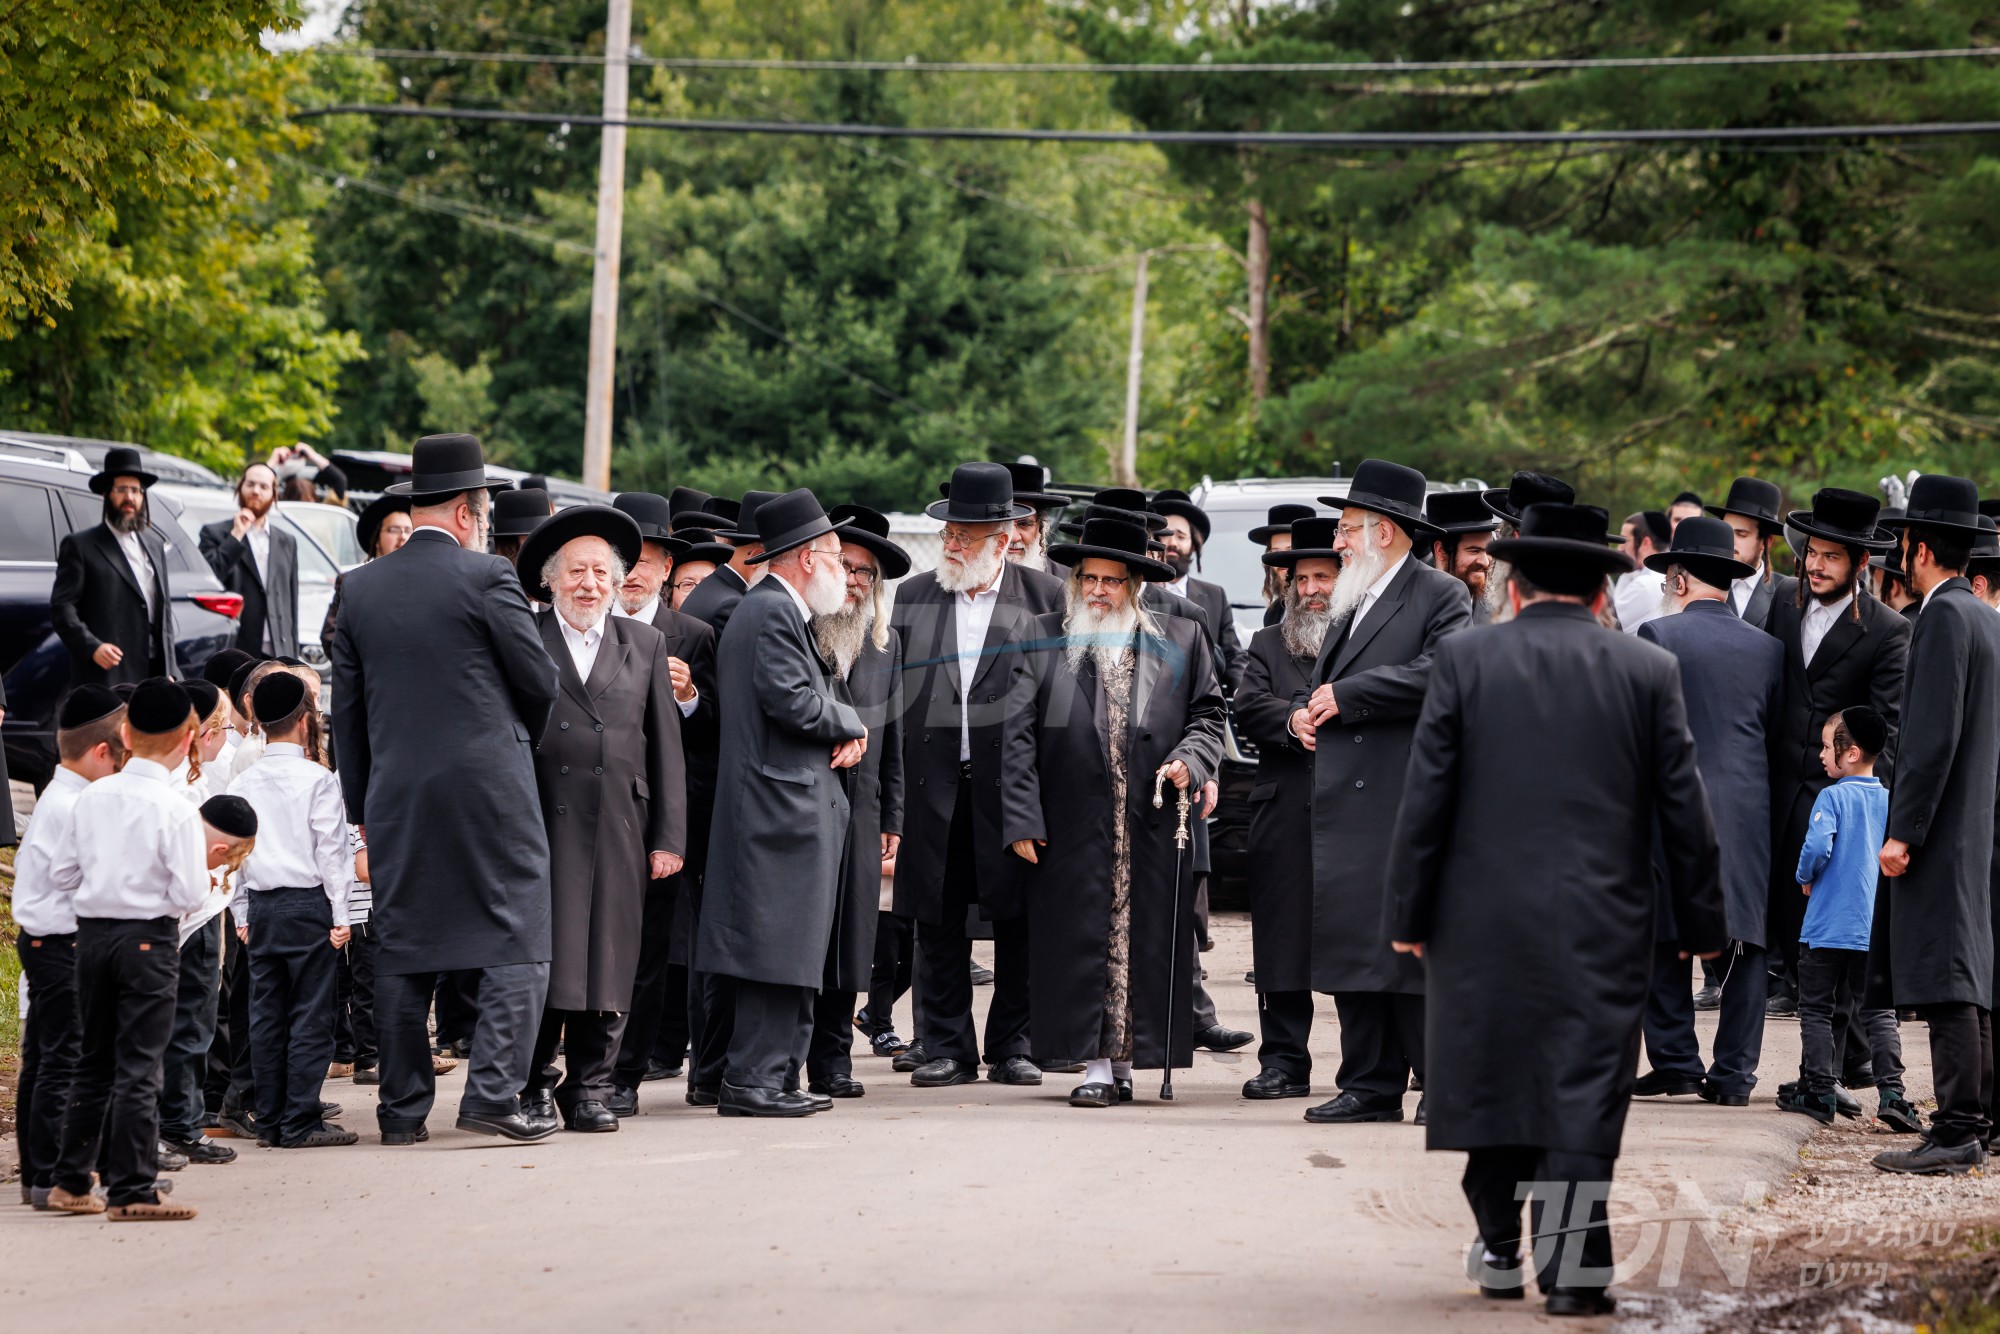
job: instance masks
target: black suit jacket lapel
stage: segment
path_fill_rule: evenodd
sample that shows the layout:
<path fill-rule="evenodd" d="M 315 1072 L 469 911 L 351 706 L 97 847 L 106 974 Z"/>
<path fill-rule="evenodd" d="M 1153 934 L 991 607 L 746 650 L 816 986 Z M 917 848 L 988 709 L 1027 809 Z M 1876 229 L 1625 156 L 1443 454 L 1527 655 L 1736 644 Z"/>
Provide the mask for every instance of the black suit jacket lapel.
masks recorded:
<path fill-rule="evenodd" d="M 134 594 L 144 599 L 144 593 L 122 547 L 108 526 L 102 525 L 91 531 L 98 535 L 98 544 L 102 557 L 126 583 Z M 161 560 L 155 560 L 156 581 L 165 554 L 162 549 Z M 141 534 L 142 548 L 146 546 L 145 534 Z M 153 555 L 149 549 L 149 558 Z"/>
<path fill-rule="evenodd" d="M 558 623 L 558 614 L 552 609 L 538 614 L 544 648 L 558 668 L 560 688 L 594 719 L 598 719 L 593 696 L 576 670 L 575 663 Z M 596 677 L 605 657 L 609 642 L 608 634 L 605 641 L 599 646 L 598 662 L 594 665 L 592 676 Z"/>
<path fill-rule="evenodd" d="M 608 616 L 602 628 L 602 638 L 588 679 L 585 685 L 593 705 L 609 687 L 623 668 L 628 649 L 624 641 L 614 635 Z"/>
<path fill-rule="evenodd" d="M 1353 631 L 1351 618 L 1349 625 L 1350 632 L 1344 636 L 1333 661 L 1332 678 L 1336 678 L 1395 615 L 1406 602 L 1410 584 L 1414 581 L 1418 567 L 1414 558 L 1410 558 L 1367 612 L 1357 633 Z"/>
<path fill-rule="evenodd" d="M 1851 605 L 1839 615 L 1824 637 L 1811 663 L 1806 664 L 1807 677 L 1815 681 L 1824 675 L 1851 649 L 1865 636 L 1865 627 L 1855 620 L 1854 609 Z"/>

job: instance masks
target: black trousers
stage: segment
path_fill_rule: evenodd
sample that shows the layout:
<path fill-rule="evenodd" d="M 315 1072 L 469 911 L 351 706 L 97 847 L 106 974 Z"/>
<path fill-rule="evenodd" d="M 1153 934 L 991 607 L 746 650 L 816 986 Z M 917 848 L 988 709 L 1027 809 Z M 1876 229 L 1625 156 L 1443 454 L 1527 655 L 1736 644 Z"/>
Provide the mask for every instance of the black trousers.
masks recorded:
<path fill-rule="evenodd" d="M 77 934 L 76 977 L 82 1048 L 65 1115 L 54 1184 L 78 1196 L 90 1191 L 92 1170 L 101 1168 L 110 1206 L 156 1201 L 158 1109 L 164 1054 L 171 1036 L 179 977 L 176 917 L 142 920 L 81 918 Z"/>
<path fill-rule="evenodd" d="M 1486 1249 L 1501 1257 L 1517 1254 L 1521 1238 L 1521 1206 L 1524 1193 L 1531 1195 L 1535 1269 L 1544 1294 L 1554 1289 L 1603 1289 L 1610 1281 L 1613 1262 L 1611 1237 L 1605 1213 L 1615 1158 L 1519 1145 L 1470 1149 L 1462 1184 Z"/>
<path fill-rule="evenodd" d="M 971 947 L 965 919 L 977 902 L 977 868 L 973 846 L 969 772 L 961 781 L 948 836 L 943 885 L 942 919 L 939 923 L 919 922 L 916 927 L 916 948 L 921 964 L 914 976 L 920 1020 L 916 1031 L 929 1059 L 948 1058 L 975 1065 L 980 1059 L 979 1041 L 972 1019 Z M 1029 1054 L 1028 925 L 1025 915 L 992 921 L 995 955 L 993 991 L 985 1024 L 985 1058 L 990 1064 Z"/>
<path fill-rule="evenodd" d="M 199 1139 L 204 1108 L 203 1090 L 208 1054 L 214 1039 L 219 1005 L 222 937 L 230 921 L 226 911 L 211 920 L 181 943 L 175 1015 L 171 1036 L 164 1060 L 162 1092 L 160 1102 L 160 1131 L 162 1138 L 184 1142 Z"/>
<path fill-rule="evenodd" d="M 890 912 L 878 912 L 875 943 L 866 1008 L 869 1021 L 868 1036 L 894 1031 L 893 1013 L 895 1004 L 911 987 L 914 973 L 915 953 L 913 919 Z"/>
<path fill-rule="evenodd" d="M 436 1038 L 439 1047 L 461 1047 L 471 1042 L 477 1027 L 481 969 L 452 971 L 439 974 L 435 992 Z"/>
<path fill-rule="evenodd" d="M 717 1091 L 723 1081 L 735 1015 L 733 980 L 689 968 L 689 995 L 690 1059 L 687 1079 L 689 1087 Z M 688 938 L 692 958 L 692 942 L 697 938 L 703 891 L 697 882 L 688 897 Z"/>
<path fill-rule="evenodd" d="M 1650 1067 L 1710 1080 L 1721 1093 L 1748 1095 L 1756 1085 L 1769 983 L 1766 950 L 1741 943 L 1712 962 L 1722 970 L 1722 993 L 1711 1063 L 1703 1067 L 1696 1035 L 1689 960 L 1680 959 L 1678 942 L 1656 942 L 1652 985 L 1641 1021 Z"/>
<path fill-rule="evenodd" d="M 336 963 L 335 1044 L 334 1061 L 363 1070 L 374 1069 L 379 1061 L 373 1014 L 375 966 L 377 942 L 368 924 L 364 922 L 353 926 L 349 944 L 338 954 Z"/>
<path fill-rule="evenodd" d="M 1844 1054 L 1845 1040 L 1851 1029 L 1841 1021 L 1854 1013 L 1857 997 L 1866 980 L 1867 950 L 1807 947 L 1802 948 L 1797 956 L 1798 1018 L 1801 1040 L 1800 1079 L 1810 1093 L 1830 1092 L 1840 1072 L 1835 1061 Z"/>
<path fill-rule="evenodd" d="M 1990 1011 L 1967 1003 L 1920 1006 L 1917 1013 L 1929 1024 L 1934 1090 L 1939 1109 L 1932 1115 L 1931 1136 L 1940 1145 L 1952 1148 L 1973 1139 L 1986 1140 L 1994 1130 L 1987 1111 L 1994 1097 L 1994 1054 Z"/>
<path fill-rule="evenodd" d="M 615 1057 L 615 1082 L 622 1087 L 636 1088 L 659 1047 L 673 1047 L 672 1065 L 681 1063 L 687 1044 L 688 992 L 685 969 L 670 964 L 673 923 L 677 909 L 676 877 L 650 883 L 644 895 L 639 952 L 629 1013 L 625 1018 L 620 1046 Z M 675 973 L 679 974 L 678 997 L 675 985 Z"/>
<path fill-rule="evenodd" d="M 1289 1080 L 1304 1081 L 1310 1079 L 1312 1062 L 1308 1044 L 1313 1016 L 1312 991 L 1258 992 L 1260 1042 L 1258 1053 L 1260 1068 L 1280 1070 Z M 1343 1052 L 1347 1045 L 1343 1037 Z"/>
<path fill-rule="evenodd" d="M 853 1067 L 851 1054 L 856 992 L 824 990 L 815 995 L 811 1009 L 811 1028 L 806 1065 L 808 1080 L 818 1082 L 837 1075 L 851 1077 Z"/>
<path fill-rule="evenodd" d="M 1376 1106 L 1401 1106 L 1412 1072 L 1421 1077 L 1424 1070 L 1424 996 L 1379 992 L 1339 992 L 1334 995 L 1341 1035 L 1341 1061 L 1335 1076 L 1336 1087 Z"/>
<path fill-rule="evenodd" d="M 505 964 L 474 970 L 479 999 L 460 1111 L 501 1117 L 519 1112 L 519 1093 L 527 1084 L 548 987 L 548 962 Z M 435 1076 L 427 1024 L 432 998 L 443 975 L 432 971 L 406 974 L 379 974 L 376 980 L 376 1020 L 381 1052 L 381 1084 L 376 1117 L 381 1130 L 403 1132 L 423 1126 L 435 1100 Z"/>
<path fill-rule="evenodd" d="M 553 1090 L 555 1100 L 566 1115 L 573 1112 L 578 1102 L 589 1100 L 604 1102 L 611 1096 L 615 1069 L 626 1028 L 626 1015 L 610 1012 L 545 1009 L 534 1046 L 527 1088 L 534 1090 Z M 559 1043 L 562 1048 L 563 1070 L 555 1065 Z"/>
<path fill-rule="evenodd" d="M 332 925 L 331 905 L 322 886 L 250 891 L 248 916 L 251 987 L 250 1020 L 252 1059 L 257 1091 L 256 1114 L 260 1136 L 287 1146 L 321 1127 L 321 1091 L 333 1050 L 336 951 L 328 938 Z"/>
<path fill-rule="evenodd" d="M 232 917 L 223 930 L 223 964 L 216 1030 L 209 1051 L 204 1099 L 209 1112 L 250 1110 L 255 1107 L 254 1076 L 251 1063 L 249 1005 L 251 989 L 247 946 L 237 939 Z"/>
<path fill-rule="evenodd" d="M 21 1044 L 21 1061 L 16 1086 L 16 1133 L 22 1182 L 31 1187 L 52 1187 L 61 1144 L 63 1120 L 81 1053 L 81 1030 L 78 1010 L 76 933 L 37 937 L 20 934 L 16 946 L 30 990 L 31 1001 Z"/>
<path fill-rule="evenodd" d="M 799 1070 L 807 1055 L 811 1034 L 813 989 L 729 977 L 725 991 L 729 994 L 734 1014 L 723 1080 L 738 1087 L 777 1090 L 797 1089 Z"/>

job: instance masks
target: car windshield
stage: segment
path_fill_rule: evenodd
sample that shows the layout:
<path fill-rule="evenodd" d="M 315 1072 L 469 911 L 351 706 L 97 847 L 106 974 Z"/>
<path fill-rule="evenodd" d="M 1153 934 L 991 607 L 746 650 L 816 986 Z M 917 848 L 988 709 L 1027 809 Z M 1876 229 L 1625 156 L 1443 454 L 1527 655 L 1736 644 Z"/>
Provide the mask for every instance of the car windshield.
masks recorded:
<path fill-rule="evenodd" d="M 333 505 L 286 502 L 279 505 L 281 513 L 309 533 L 340 568 L 345 569 L 360 564 L 364 558 L 356 534 L 356 520 L 350 512 Z"/>
<path fill-rule="evenodd" d="M 1232 605 L 1261 608 L 1264 568 L 1261 562 L 1263 546 L 1248 539 L 1249 530 L 1266 522 L 1266 507 L 1253 509 L 1211 509 L 1207 511 L 1212 527 L 1202 551 L 1200 577 L 1219 584 L 1226 590 Z"/>

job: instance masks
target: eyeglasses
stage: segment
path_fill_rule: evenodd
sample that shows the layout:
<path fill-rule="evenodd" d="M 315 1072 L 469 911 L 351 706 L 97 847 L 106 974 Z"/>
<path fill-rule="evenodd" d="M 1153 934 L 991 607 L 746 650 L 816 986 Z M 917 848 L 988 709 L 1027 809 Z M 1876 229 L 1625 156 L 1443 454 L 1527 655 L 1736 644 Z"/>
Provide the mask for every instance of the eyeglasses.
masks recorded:
<path fill-rule="evenodd" d="M 701 583 L 701 578 L 690 576 L 685 578 L 674 581 L 671 586 L 674 591 L 681 592 L 691 589 Z"/>
<path fill-rule="evenodd" d="M 947 549 L 972 550 L 997 538 L 1003 538 L 1007 536 L 1006 530 L 989 534 L 975 535 L 968 535 L 963 530 L 946 527 L 941 536 L 942 545 Z"/>
<path fill-rule="evenodd" d="M 1078 585 L 1086 589 L 1097 588 L 1108 590 L 1123 589 L 1131 583 L 1130 577 L 1106 576 L 1090 574 L 1081 574 L 1077 576 Z"/>
<path fill-rule="evenodd" d="M 1342 524 L 1337 526 L 1336 532 L 1350 540 L 1354 540 L 1367 531 L 1370 525 L 1367 521 L 1354 524 Z"/>
<path fill-rule="evenodd" d="M 843 560 L 842 564 L 849 580 L 858 580 L 865 586 L 873 586 L 879 577 L 879 571 L 875 568 L 853 564 Z"/>

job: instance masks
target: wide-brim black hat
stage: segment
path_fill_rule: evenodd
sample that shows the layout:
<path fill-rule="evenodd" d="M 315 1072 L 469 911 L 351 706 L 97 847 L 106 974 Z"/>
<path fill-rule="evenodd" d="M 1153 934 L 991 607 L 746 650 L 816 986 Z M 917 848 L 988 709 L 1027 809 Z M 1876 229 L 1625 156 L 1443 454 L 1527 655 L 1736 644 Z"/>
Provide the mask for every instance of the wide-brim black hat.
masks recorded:
<path fill-rule="evenodd" d="M 1500 526 L 1501 520 L 1484 501 L 1484 492 L 1467 490 L 1430 493 L 1425 501 L 1425 514 L 1432 526 L 1446 535 L 1455 536 L 1471 533 L 1496 531 Z"/>
<path fill-rule="evenodd" d="M 1014 494 L 1012 473 L 1007 466 L 988 462 L 969 462 L 956 467 L 949 482 L 941 485 L 941 492 L 945 498 L 926 507 L 925 513 L 932 518 L 947 522 L 966 523 L 1009 523 L 1034 513 L 1033 506 L 1018 502 Z"/>
<path fill-rule="evenodd" d="M 612 506 L 632 517 L 639 526 L 643 539 L 664 543 L 670 535 L 672 512 L 670 500 L 654 493 L 638 492 L 619 493 L 613 498 Z"/>
<path fill-rule="evenodd" d="M 89 489 L 100 496 L 107 493 L 114 479 L 119 476 L 131 476 L 138 479 L 143 489 L 151 487 L 160 480 L 158 475 L 141 466 L 141 454 L 136 448 L 116 447 L 107 451 L 99 471 L 88 480 Z"/>
<path fill-rule="evenodd" d="M 1885 512 L 1877 521 L 1886 528 L 1928 527 L 1960 531 L 1976 535 L 1980 531 L 1977 487 L 1971 480 L 1945 475 L 1925 474 L 1917 477 L 1910 487 L 1902 514 L 1893 516 Z"/>
<path fill-rule="evenodd" d="M 1314 506 L 1296 503 L 1287 503 L 1272 506 L 1268 509 L 1266 523 L 1251 528 L 1247 535 L 1249 540 L 1260 545 L 1267 545 L 1273 536 L 1282 532 L 1289 533 L 1298 520 L 1315 517 L 1317 512 Z"/>
<path fill-rule="evenodd" d="M 748 560 L 753 564 L 764 563 L 830 532 L 841 532 L 844 541 L 848 521 L 836 522 L 828 517 L 817 499 L 809 489 L 799 488 L 767 500 L 756 510 L 757 538 L 764 550 Z"/>
<path fill-rule="evenodd" d="M 1289 525 L 1293 541 L 1292 548 L 1262 553 L 1262 563 L 1268 566 L 1290 569 L 1303 559 L 1329 559 L 1340 563 L 1344 559 L 1333 546 L 1339 523 L 1338 517 L 1314 515 Z"/>
<path fill-rule="evenodd" d="M 745 493 L 741 500 L 735 503 L 735 511 L 718 535 L 728 541 L 744 544 L 752 544 L 761 541 L 757 526 L 756 515 L 763 505 L 776 498 L 779 493 L 757 490 L 752 490 Z"/>
<path fill-rule="evenodd" d="M 1588 569 L 1602 575 L 1627 573 L 1636 567 L 1631 559 L 1607 544 L 1608 514 L 1598 506 L 1539 502 L 1521 512 L 1518 536 L 1495 541 L 1487 549 L 1496 561 L 1574 569 Z"/>
<path fill-rule="evenodd" d="M 2000 559 L 2000 525 L 1991 517 L 1981 513 L 1979 520 L 1981 532 L 1974 538 L 1970 551 L 1970 559 L 1976 562 L 1991 562 Z"/>
<path fill-rule="evenodd" d="M 1724 521 L 1715 518 L 1691 517 L 1683 520 L 1675 529 L 1670 549 L 1647 557 L 1644 563 L 1649 570 L 1662 573 L 1674 565 L 1682 566 L 1705 584 L 1727 589 L 1735 580 L 1751 576 L 1756 568 L 1734 556 L 1734 533 Z"/>
<path fill-rule="evenodd" d="M 1107 487 L 1098 489 L 1090 498 L 1091 505 L 1125 512 L 1134 516 L 1133 521 L 1142 523 L 1150 532 L 1158 533 L 1166 528 L 1164 515 L 1149 509 L 1149 498 L 1140 489 L 1127 487 Z"/>
<path fill-rule="evenodd" d="M 516 564 L 518 576 L 526 593 L 534 600 L 553 605 L 553 593 L 542 577 L 542 568 L 566 543 L 581 537 L 597 536 L 610 543 L 628 570 L 641 555 L 642 539 L 637 522 L 624 512 L 607 505 L 577 505 L 545 518 L 524 540 Z"/>
<path fill-rule="evenodd" d="M 490 518 L 492 535 L 497 538 L 524 538 L 550 517 L 548 493 L 544 491 L 514 489 L 500 492 L 492 498 Z"/>
<path fill-rule="evenodd" d="M 1427 487 L 1423 474 L 1407 466 L 1379 459 L 1366 459 L 1357 467 L 1348 493 L 1344 496 L 1321 496 L 1318 503 L 1337 509 L 1358 508 L 1387 517 L 1398 524 L 1414 541 L 1443 535 L 1424 515 Z"/>
<path fill-rule="evenodd" d="M 1151 511 L 1162 516 L 1177 516 L 1183 518 L 1205 543 L 1211 534 L 1212 524 L 1210 518 L 1192 499 L 1186 492 L 1175 489 L 1158 491 L 1152 498 L 1149 505 Z"/>
<path fill-rule="evenodd" d="M 1507 488 L 1490 488 L 1481 493 L 1482 502 L 1492 514 L 1510 524 L 1518 526 L 1527 507 L 1536 504 L 1574 504 L 1575 489 L 1562 480 L 1546 474 L 1526 470 L 1514 472 Z"/>
<path fill-rule="evenodd" d="M 1732 515 L 1752 519 L 1769 536 L 1783 533 L 1784 523 L 1781 517 L 1783 497 L 1781 489 L 1775 484 L 1755 477 L 1738 477 L 1732 483 L 1723 504 L 1704 507 L 1717 518 Z"/>
<path fill-rule="evenodd" d="M 1014 500 L 1039 510 L 1066 508 L 1072 497 L 1042 490 L 1046 484 L 1045 471 L 1040 464 L 1018 462 L 1006 465 L 1012 478 Z M 948 484 L 940 484 L 940 495 L 949 496 Z"/>
<path fill-rule="evenodd" d="M 433 502 L 486 486 L 487 476 L 482 448 L 478 439 L 470 434 L 454 433 L 422 437 L 412 446 L 412 471 L 410 479 L 385 488 L 385 493 L 410 496 L 419 503 Z"/>
<path fill-rule="evenodd" d="M 384 494 L 368 504 L 358 516 L 356 535 L 365 558 L 374 558 L 376 541 L 379 535 L 381 526 L 392 513 L 410 513 L 413 504 L 409 496 Z"/>
<path fill-rule="evenodd" d="M 1146 555 L 1150 540 L 1145 526 L 1113 518 L 1095 518 L 1085 521 L 1080 541 L 1056 545 L 1048 552 L 1051 562 L 1073 567 L 1085 559 L 1098 558 L 1124 563 L 1138 578 L 1150 582 L 1170 582 L 1177 576 L 1170 565 Z"/>
<path fill-rule="evenodd" d="M 714 533 L 703 530 L 684 530 L 688 533 L 685 549 L 675 553 L 676 564 L 704 562 L 719 565 L 729 564 L 735 553 L 731 545 L 718 539 Z"/>
<path fill-rule="evenodd" d="M 689 486 L 675 486 L 668 495 L 669 513 L 674 515 L 701 510 L 714 497 L 709 493 Z"/>
<path fill-rule="evenodd" d="M 1794 510 L 1787 517 L 1788 526 L 1812 538 L 1873 551 L 1889 549 L 1896 545 L 1895 537 L 1883 535 L 1878 525 L 1881 508 L 1879 501 L 1867 494 L 1836 488 L 1825 488 L 1815 493 L 1811 510 Z"/>
<path fill-rule="evenodd" d="M 912 562 L 906 550 L 889 538 L 890 527 L 887 516 L 871 508 L 855 504 L 841 504 L 827 513 L 831 521 L 848 525 L 839 530 L 842 543 L 859 545 L 873 554 L 881 568 L 882 577 L 889 580 L 899 579 L 908 573 Z"/>

